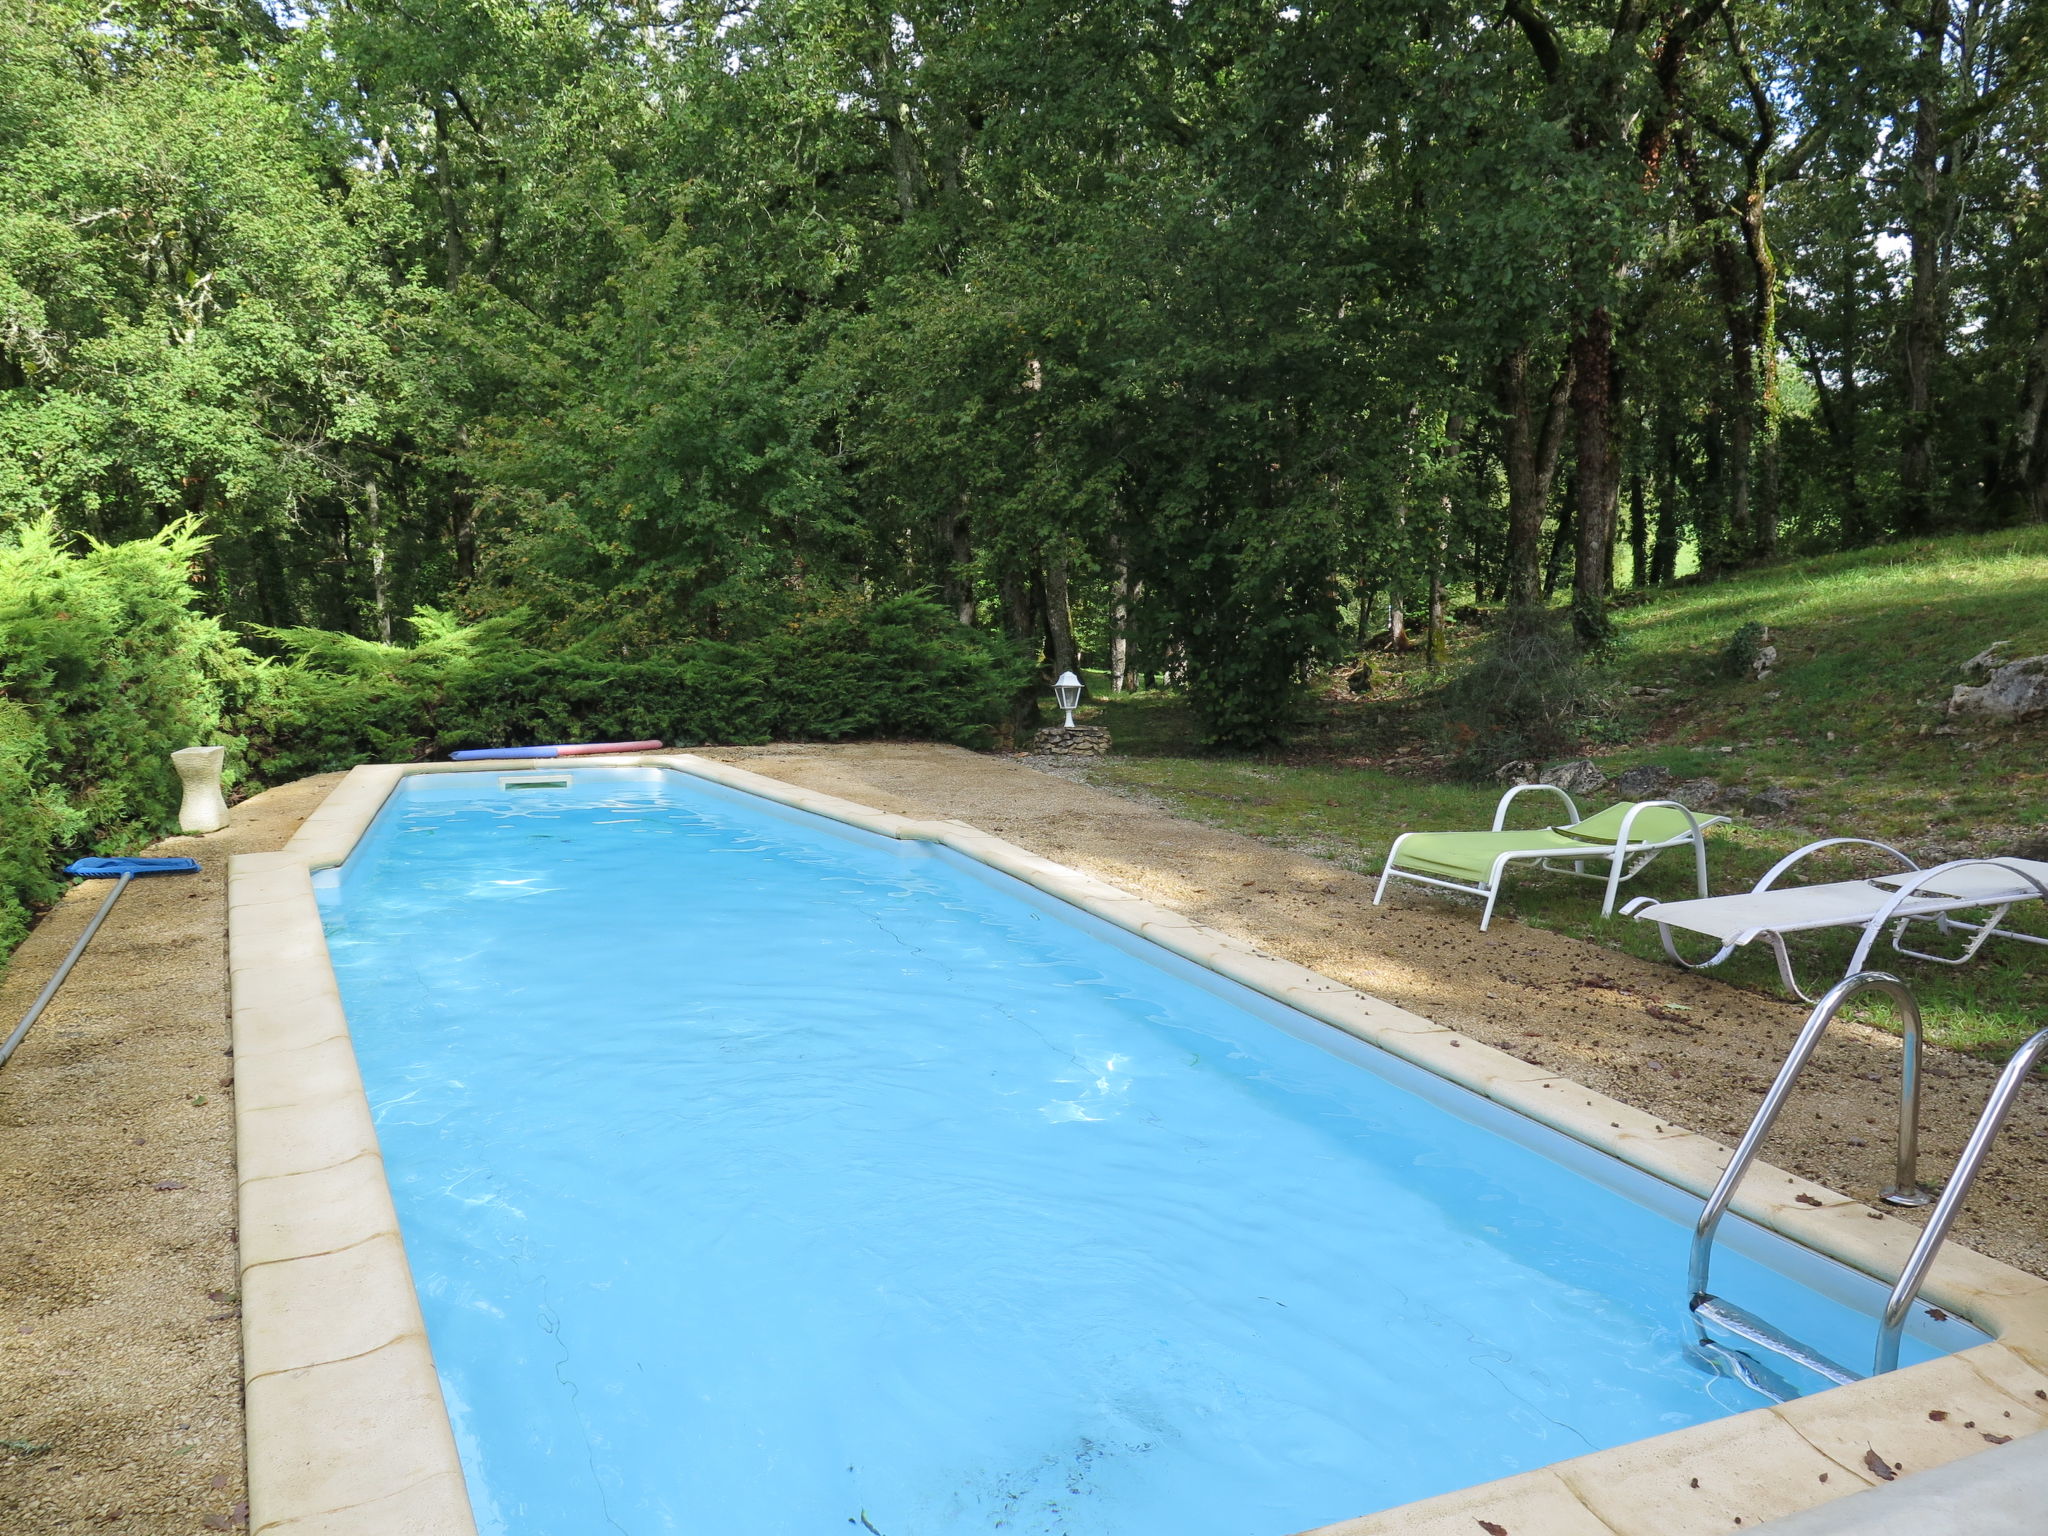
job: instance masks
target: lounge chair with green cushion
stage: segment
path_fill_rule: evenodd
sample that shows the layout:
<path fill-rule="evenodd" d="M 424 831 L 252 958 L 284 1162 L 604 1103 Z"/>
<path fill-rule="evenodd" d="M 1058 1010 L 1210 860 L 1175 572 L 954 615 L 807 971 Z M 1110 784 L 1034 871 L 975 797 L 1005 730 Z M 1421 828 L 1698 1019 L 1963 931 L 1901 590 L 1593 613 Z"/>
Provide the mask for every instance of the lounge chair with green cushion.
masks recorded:
<path fill-rule="evenodd" d="M 1690 845 L 1694 849 L 1698 889 L 1703 898 L 1708 890 L 1704 831 L 1729 819 L 1722 816 L 1701 817 L 1676 801 L 1622 802 L 1584 819 L 1569 794 L 1555 785 L 1530 784 L 1513 787 L 1501 797 L 1489 832 L 1411 832 L 1398 837 L 1389 852 L 1374 899 L 1379 904 L 1390 880 L 1399 879 L 1485 896 L 1481 931 L 1487 930 L 1508 867 L 1519 861 L 1535 861 L 1543 868 L 1604 881 L 1606 888 L 1602 916 L 1612 915 L 1620 882 L 1634 876 L 1668 849 Z M 1519 831 L 1502 828 L 1513 799 L 1529 790 L 1558 794 L 1572 818 L 1566 825 Z"/>

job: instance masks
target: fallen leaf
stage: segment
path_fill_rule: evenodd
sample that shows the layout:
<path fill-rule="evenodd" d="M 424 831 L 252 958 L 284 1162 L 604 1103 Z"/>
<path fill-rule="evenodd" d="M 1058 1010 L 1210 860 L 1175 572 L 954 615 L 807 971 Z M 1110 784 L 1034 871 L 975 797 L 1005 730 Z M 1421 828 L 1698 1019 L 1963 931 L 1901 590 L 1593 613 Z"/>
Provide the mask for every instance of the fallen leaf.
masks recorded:
<path fill-rule="evenodd" d="M 1895 1480 L 1896 1474 L 1892 1467 L 1873 1449 L 1868 1449 L 1864 1461 L 1866 1467 L 1881 1480 L 1886 1481 Z"/>
<path fill-rule="evenodd" d="M 1693 1489 L 1698 1489 L 1700 1486 L 1699 1478 L 1695 1477 L 1690 1479 L 1689 1486 Z"/>
<path fill-rule="evenodd" d="M 1796 1202 L 1815 1207 L 1821 1207 L 1823 1202 L 1818 1198 L 1802 1192 L 1795 1196 Z"/>
<path fill-rule="evenodd" d="M 157 1191 L 166 1192 L 186 1189 L 188 1185 L 185 1181 L 172 1179 L 157 1182 L 151 1187 Z"/>
<path fill-rule="evenodd" d="M 226 1474 L 215 1474 L 210 1481 L 209 1486 L 216 1490 L 225 1489 L 228 1485 L 229 1480 Z"/>
<path fill-rule="evenodd" d="M 1947 1321 L 1950 1315 L 1939 1308 L 1929 1307 L 1926 1314 L 1934 1321 Z"/>
<path fill-rule="evenodd" d="M 1479 1518 L 1478 1523 L 1487 1536 L 1509 1536 L 1507 1528 L 1495 1522 Z"/>
<path fill-rule="evenodd" d="M 2007 1435 L 2001 1435 L 1988 1432 L 1980 1432 L 1983 1439 L 1991 1444 L 1998 1445 L 2009 1443 L 2012 1437 Z"/>
<path fill-rule="evenodd" d="M 1928 1415 L 1929 1420 L 1935 1422 L 1943 1422 L 1947 1420 L 1949 1416 L 1947 1412 L 1943 1410 L 1931 1410 Z"/>

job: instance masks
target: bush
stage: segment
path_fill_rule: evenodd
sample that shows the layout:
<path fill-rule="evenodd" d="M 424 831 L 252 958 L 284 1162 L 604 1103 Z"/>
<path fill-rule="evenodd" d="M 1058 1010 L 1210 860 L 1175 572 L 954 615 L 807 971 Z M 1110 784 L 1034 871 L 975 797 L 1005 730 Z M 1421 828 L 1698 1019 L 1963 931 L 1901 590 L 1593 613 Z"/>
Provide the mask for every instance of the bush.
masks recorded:
<path fill-rule="evenodd" d="M 1488 636 L 1473 662 L 1438 693 L 1435 705 L 1435 734 L 1451 750 L 1456 767 L 1478 778 L 1489 774 L 1508 762 L 1564 756 L 1574 748 L 1585 721 L 1602 703 L 1600 686 L 1586 665 L 1584 648 L 1562 616 L 1545 610 L 1511 611 Z"/>
<path fill-rule="evenodd" d="M 25 933 L 30 913 L 62 890 L 55 870 L 79 854 L 128 850 L 172 828 L 180 792 L 167 754 L 180 746 L 236 739 L 221 733 L 222 710 L 253 675 L 253 661 L 213 619 L 196 611 L 187 571 L 207 542 L 183 522 L 154 538 L 69 553 L 46 518 L 0 538 L 0 957 Z"/>
<path fill-rule="evenodd" d="M 891 736 L 984 745 L 1025 671 L 998 638 L 959 626 L 945 610 L 924 598 L 903 597 L 815 610 L 754 641 L 686 641 L 643 656 L 623 657 L 592 645 L 545 651 L 517 637 L 513 620 L 496 619 L 466 628 L 431 610 L 415 616 L 418 645 L 386 646 L 318 630 L 275 631 L 288 661 L 268 668 L 246 721 L 253 752 L 269 777 L 286 778 L 373 761 L 415 761 L 467 748 L 588 740 L 660 739 L 678 745 Z"/>
<path fill-rule="evenodd" d="M 372 760 L 415 761 L 462 748 L 560 741 L 657 738 L 680 745 L 895 736 L 983 745 L 1027 671 L 1000 638 L 959 626 L 947 611 L 921 597 L 835 602 L 747 642 L 691 641 L 631 657 L 594 644 L 548 651 L 521 639 L 511 618 L 466 627 L 431 609 L 416 616 L 417 644 L 398 648 L 312 628 L 269 632 L 284 656 L 260 660 L 197 608 L 189 573 L 207 542 L 184 522 L 152 539 L 67 551 L 47 518 L 0 539 L 0 960 L 24 934 L 34 911 L 62 892 L 58 869 L 76 855 L 127 851 L 173 829 L 180 790 L 168 753 L 186 745 L 220 743 L 231 747 L 229 783 L 244 773 L 273 782 Z"/>
<path fill-rule="evenodd" d="M 1760 622 L 1751 621 L 1739 626 L 1718 656 L 1718 668 L 1722 676 L 1732 679 L 1743 679 L 1752 675 L 1770 638 L 1768 628 Z"/>

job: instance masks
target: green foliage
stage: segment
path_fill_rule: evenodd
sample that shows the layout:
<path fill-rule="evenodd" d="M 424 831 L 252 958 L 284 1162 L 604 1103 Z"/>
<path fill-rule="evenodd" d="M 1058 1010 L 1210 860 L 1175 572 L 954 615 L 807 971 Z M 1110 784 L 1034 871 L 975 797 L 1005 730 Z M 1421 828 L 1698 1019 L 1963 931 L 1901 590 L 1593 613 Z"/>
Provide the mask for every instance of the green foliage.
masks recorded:
<path fill-rule="evenodd" d="M 470 642 L 474 668 L 517 635 L 537 646 L 704 676 L 662 706 L 728 735 L 813 725 L 835 710 L 770 701 L 704 714 L 700 694 L 755 695 L 751 656 L 841 600 L 925 591 L 1041 669 L 1102 662 L 1113 638 L 1184 691 L 1210 743 L 1264 749 L 1286 736 L 1300 680 L 1337 651 L 1342 613 L 1420 612 L 1446 589 L 1526 603 L 1551 546 L 1579 639 L 1612 660 L 1606 544 L 1603 508 L 1639 535 L 1636 584 L 1675 579 L 1682 550 L 1720 574 L 1773 556 L 2048 517 L 2048 91 L 2031 0 L 1985 0 L 1956 28 L 1937 10 L 1832 3 L 1228 5 L 990 0 L 883 7 L 832 0 L 643 7 L 555 0 L 377 0 L 296 8 L 24 0 L 0 9 L 0 523 L 54 509 L 64 530 L 116 541 L 198 514 L 215 537 L 198 566 L 207 608 L 235 622 L 391 639 L 422 604 L 511 625 Z M 322 723 L 266 671 L 249 685 L 296 762 L 441 740 L 409 680 L 457 664 L 431 647 Z M 571 693 L 597 661 L 560 662 Z"/>
<path fill-rule="evenodd" d="M 1488 632 L 1474 659 L 1445 686 L 1435 701 L 1435 732 L 1451 753 L 1454 765 L 1471 777 L 1483 776 L 1511 761 L 1549 759 L 1569 754 L 1603 696 L 1596 678 L 1586 665 L 1583 647 L 1561 615 L 1546 610 L 1510 610 L 1498 627 Z"/>
<path fill-rule="evenodd" d="M 212 618 L 198 611 L 188 572 L 207 544 L 187 523 L 176 524 L 154 538 L 70 553 L 45 517 L 0 540 L 0 955 L 20 937 L 30 909 L 54 897 L 57 867 L 78 854 L 125 849 L 170 829 L 180 793 L 168 752 L 189 745 L 237 740 L 222 733 L 223 710 L 252 679 L 252 661 Z"/>
<path fill-rule="evenodd" d="M 1769 630 L 1763 623 L 1753 620 L 1744 623 L 1736 630 L 1719 654 L 1718 664 L 1721 675 L 1732 680 L 1750 676 L 1769 639 Z"/>
<path fill-rule="evenodd" d="M 307 626 L 268 632 L 283 658 L 259 660 L 200 608 L 192 576 L 208 542 L 183 521 L 152 538 L 69 551 L 46 516 L 0 539 L 0 958 L 20 939 L 33 912 L 60 892 L 59 867 L 77 854 L 126 850 L 172 829 L 180 789 L 167 755 L 185 745 L 220 743 L 232 748 L 229 783 L 245 775 L 275 781 L 367 761 L 413 761 L 468 747 L 651 737 L 677 744 L 894 736 L 982 745 L 1024 676 L 1023 664 L 1001 639 L 965 627 L 922 596 L 818 603 L 746 642 L 687 640 L 630 654 L 595 640 L 559 648 L 533 643 L 514 614 L 466 625 L 441 610 L 415 613 L 416 644 L 397 647 Z"/>
<path fill-rule="evenodd" d="M 371 761 L 411 761 L 469 748 L 575 741 L 660 739 L 674 745 L 889 736 L 983 745 L 1023 670 L 1000 640 L 965 628 L 922 597 L 901 597 L 870 604 L 843 603 L 802 615 L 748 642 L 685 641 L 628 659 L 594 643 L 547 650 L 519 637 L 510 618 L 463 627 L 430 610 L 414 618 L 422 639 L 412 647 L 388 646 L 306 628 L 273 633 L 290 659 L 265 670 L 260 694 L 247 715 L 252 750 L 272 777 L 289 777 Z"/>

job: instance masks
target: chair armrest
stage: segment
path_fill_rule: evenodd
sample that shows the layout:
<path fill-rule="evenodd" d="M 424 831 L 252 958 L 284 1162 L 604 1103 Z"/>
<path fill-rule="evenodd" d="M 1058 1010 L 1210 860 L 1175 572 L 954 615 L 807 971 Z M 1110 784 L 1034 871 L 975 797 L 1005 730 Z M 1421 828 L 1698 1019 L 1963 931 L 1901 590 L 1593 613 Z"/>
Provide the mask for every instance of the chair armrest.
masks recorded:
<path fill-rule="evenodd" d="M 1997 868 L 2014 875 L 2034 888 L 2044 901 L 2048 901 L 2048 885 L 2028 872 L 1998 858 L 1966 858 L 1948 861 L 1938 866 L 1916 870 L 1900 879 L 1895 889 L 1897 893 L 1887 909 L 1887 913 L 1917 891 L 1926 882 L 1959 866 L 1980 865 Z M 1995 905 L 2001 898 L 2000 893 L 1984 897 L 1984 905 Z M 1958 895 L 1955 899 L 1969 899 Z M 2025 899 L 2023 892 L 2018 899 Z"/>
<path fill-rule="evenodd" d="M 1752 894 L 1761 893 L 1770 888 L 1779 876 L 1810 855 L 1826 848 L 1847 845 L 1854 845 L 1875 847 L 1897 858 L 1905 870 L 1917 871 L 1921 868 L 1908 856 L 1889 845 L 1869 839 L 1845 837 L 1820 840 L 1796 850 L 1775 864 L 1752 889 Z"/>
<path fill-rule="evenodd" d="M 1557 794 L 1563 799 L 1569 814 L 1568 825 L 1581 819 L 1578 809 L 1569 794 L 1559 786 L 1537 783 L 1514 786 L 1506 791 L 1498 802 L 1491 829 L 1496 832 L 1504 829 L 1504 822 L 1509 806 L 1516 796 L 1528 791 L 1543 791 Z"/>
<path fill-rule="evenodd" d="M 1682 839 L 1665 839 L 1664 843 L 1692 841 L 1699 841 L 1706 827 L 1728 819 L 1724 817 L 1711 817 L 1703 824 L 1692 808 L 1674 800 L 1637 802 L 1625 813 L 1614 845 L 1619 852 L 1629 845 L 1629 834 L 1635 818 L 1644 810 L 1654 808 L 1669 808 L 1678 810 L 1684 815 L 1690 829 L 1688 836 Z"/>

